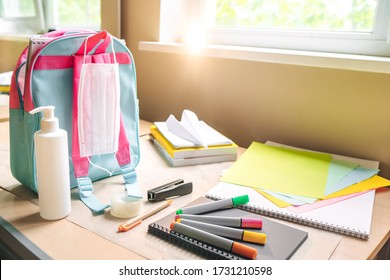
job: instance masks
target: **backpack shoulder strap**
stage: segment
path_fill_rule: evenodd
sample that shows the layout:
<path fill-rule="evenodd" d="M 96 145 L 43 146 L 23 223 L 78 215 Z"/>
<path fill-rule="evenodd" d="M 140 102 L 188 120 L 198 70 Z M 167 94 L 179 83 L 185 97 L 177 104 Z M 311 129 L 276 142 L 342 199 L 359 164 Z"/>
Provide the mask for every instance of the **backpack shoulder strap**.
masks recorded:
<path fill-rule="evenodd" d="M 104 210 L 110 205 L 102 204 L 93 194 L 93 189 L 92 182 L 88 176 L 89 162 L 87 157 L 81 157 L 80 153 L 78 127 L 78 93 L 81 65 L 83 62 L 83 55 L 74 55 L 74 69 L 73 102 L 72 139 L 72 158 L 79 191 L 80 199 L 96 214 L 104 213 Z M 125 184 L 125 188 L 129 196 L 140 198 L 143 197 L 138 185 L 135 167 L 131 160 L 131 148 L 126 133 L 122 116 L 120 116 L 120 124 L 118 148 L 116 155 L 117 161 L 121 169 Z M 104 52 L 108 45 L 106 41 L 110 42 L 111 38 L 106 33 L 102 32 L 92 36 L 89 42 L 95 42 L 100 45 L 94 47 L 96 47 L 95 53 L 100 51 Z M 88 48 L 93 49 L 93 44 L 88 44 Z M 84 49 L 85 45 L 83 44 L 79 49 Z M 112 63 L 109 61 L 104 61 L 104 63 Z M 104 48 L 100 48 L 103 44 Z"/>

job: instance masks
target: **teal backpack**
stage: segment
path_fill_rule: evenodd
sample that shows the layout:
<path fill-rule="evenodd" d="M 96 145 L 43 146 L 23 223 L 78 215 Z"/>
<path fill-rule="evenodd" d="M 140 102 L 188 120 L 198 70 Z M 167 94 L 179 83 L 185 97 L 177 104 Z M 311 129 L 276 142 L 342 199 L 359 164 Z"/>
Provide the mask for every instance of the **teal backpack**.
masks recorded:
<path fill-rule="evenodd" d="M 12 174 L 20 183 L 38 193 L 33 137 L 35 132 L 39 130 L 42 116 L 38 114 L 32 115 L 28 112 L 37 107 L 54 105 L 60 128 L 67 131 L 68 137 L 70 180 L 70 188 L 78 187 L 80 199 L 96 214 L 101 214 L 109 206 L 98 201 L 93 194 L 92 182 L 112 175 L 123 174 L 125 188 L 129 196 L 143 197 L 137 183 L 136 168 L 140 158 L 139 135 L 139 119 L 138 102 L 136 88 L 136 75 L 134 61 L 131 53 L 121 39 L 115 38 L 105 31 L 100 32 L 86 31 L 55 31 L 31 39 L 29 45 L 20 55 L 13 73 L 10 90 L 10 157 Z M 115 62 L 119 64 L 120 104 L 120 126 L 118 151 L 116 153 L 95 155 L 90 158 L 80 156 L 78 142 L 77 117 L 77 94 L 81 65 L 86 54 L 89 63 L 111 63 Z M 113 171 L 109 174 L 105 171 Z"/>

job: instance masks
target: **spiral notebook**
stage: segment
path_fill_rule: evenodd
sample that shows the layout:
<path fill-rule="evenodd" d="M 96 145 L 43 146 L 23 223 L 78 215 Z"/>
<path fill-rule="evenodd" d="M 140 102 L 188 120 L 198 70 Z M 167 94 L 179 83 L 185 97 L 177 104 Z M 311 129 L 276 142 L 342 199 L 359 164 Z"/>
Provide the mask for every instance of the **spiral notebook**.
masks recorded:
<path fill-rule="evenodd" d="M 205 196 L 210 199 L 217 200 L 247 194 L 249 195 L 250 199 L 249 203 L 240 207 L 243 210 L 271 217 L 293 222 L 318 228 L 346 235 L 348 235 L 368 240 L 370 232 L 372 216 L 375 194 L 375 190 L 368 191 L 364 193 L 342 201 L 306 212 L 297 214 L 287 209 L 278 207 L 255 190 L 251 188 L 223 182 L 220 182 L 206 193 Z"/>
<path fill-rule="evenodd" d="M 267 234 L 267 241 L 265 245 L 254 244 L 241 241 L 236 241 L 252 247 L 256 248 L 258 252 L 257 259 L 270 260 L 279 260 L 290 259 L 308 237 L 308 233 L 266 218 L 262 216 L 263 222 L 263 227 L 261 230 L 257 229 L 250 229 Z M 173 231 L 169 229 L 170 223 L 174 221 L 175 213 L 165 217 L 148 226 L 148 232 L 153 235 L 202 257 L 208 259 L 216 259 L 237 260 L 241 259 L 241 257 L 214 247 L 210 244 L 206 244 Z M 212 212 L 212 215 L 217 216 L 244 217 L 259 217 L 259 215 L 234 208 Z M 204 197 L 200 197 L 189 205 L 205 203 L 212 201 Z"/>

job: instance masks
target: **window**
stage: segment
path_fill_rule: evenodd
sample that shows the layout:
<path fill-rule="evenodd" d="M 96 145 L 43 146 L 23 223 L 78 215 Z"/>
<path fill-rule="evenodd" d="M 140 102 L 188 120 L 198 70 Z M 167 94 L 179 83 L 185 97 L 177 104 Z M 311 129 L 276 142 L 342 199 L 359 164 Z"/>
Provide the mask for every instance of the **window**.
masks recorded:
<path fill-rule="evenodd" d="M 390 1 L 386 0 L 276 0 L 216 0 L 207 4 L 206 9 L 210 39 L 213 43 L 282 48 L 316 51 L 334 52 L 390 56 L 390 40 L 389 36 L 390 10 Z"/>
<path fill-rule="evenodd" d="M 84 28 L 98 30 L 100 29 L 101 16 L 100 9 L 100 0 L 45 0 L 45 10 L 49 12 L 45 13 L 46 24 L 48 28 Z"/>
<path fill-rule="evenodd" d="M 41 32 L 45 29 L 44 22 L 44 18 L 41 0 L 21 0 L 17 1 L 13 0 L 0 0 L 0 32 L 5 33 L 22 33 Z"/>
<path fill-rule="evenodd" d="M 260 29 L 285 30 L 306 30 L 346 32 L 371 32 L 373 29 L 375 14 L 377 4 L 377 0 L 345 0 L 341 1 L 333 0 L 283 0 L 275 1 L 253 0 L 242 1 L 236 0 L 231 1 L 221 0 L 217 0 L 210 4 L 212 6 L 212 17 L 214 21 L 214 26 L 224 28 Z"/>
<path fill-rule="evenodd" d="M 186 14 L 186 24 L 176 25 L 176 29 L 180 26 L 186 26 L 186 30 L 176 31 L 176 38 L 184 39 L 190 30 L 194 35 L 193 26 L 202 31 L 208 43 L 215 44 L 310 51 L 369 55 L 380 56 L 390 56 L 390 0 L 384 0 L 244 0 L 188 0 L 185 9 L 180 10 Z M 164 17 L 164 2 L 175 2 L 175 0 L 162 0 L 162 21 Z M 162 22 L 162 38 L 168 38 Z"/>
<path fill-rule="evenodd" d="M 49 29 L 72 28 L 84 28 L 100 30 L 100 0 L 0 0 L 0 33 L 40 33 L 48 31 Z"/>

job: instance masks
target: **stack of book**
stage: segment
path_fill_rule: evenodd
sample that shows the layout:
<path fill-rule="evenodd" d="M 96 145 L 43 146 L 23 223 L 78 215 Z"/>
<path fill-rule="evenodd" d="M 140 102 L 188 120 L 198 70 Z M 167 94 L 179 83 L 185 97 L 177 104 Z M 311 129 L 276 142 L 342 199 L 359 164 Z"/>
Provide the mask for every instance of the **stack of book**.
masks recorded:
<path fill-rule="evenodd" d="M 237 158 L 238 146 L 229 139 L 208 125 L 203 121 L 199 121 L 194 113 L 188 110 L 184 110 L 180 122 L 172 115 L 164 122 L 156 122 L 150 127 L 152 141 L 169 163 L 175 167 L 211 163 L 230 161 L 235 161 Z"/>
<path fill-rule="evenodd" d="M 9 72 L 0 73 L 0 94 L 3 93 L 9 93 L 10 90 L 11 78 L 13 72 L 11 71 L 7 71 Z"/>

